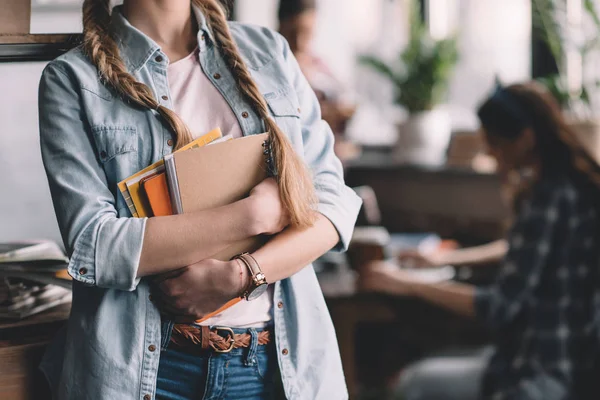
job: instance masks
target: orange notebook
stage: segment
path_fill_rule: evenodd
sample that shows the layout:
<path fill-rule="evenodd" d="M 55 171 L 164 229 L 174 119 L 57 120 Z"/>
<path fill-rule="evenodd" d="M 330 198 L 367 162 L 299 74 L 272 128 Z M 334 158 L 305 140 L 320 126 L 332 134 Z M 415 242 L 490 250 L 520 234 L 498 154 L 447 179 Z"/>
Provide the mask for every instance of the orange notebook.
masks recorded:
<path fill-rule="evenodd" d="M 167 184 L 166 175 L 164 172 L 148 178 L 142 182 L 142 186 L 153 214 L 153 216 L 165 216 L 172 215 L 172 207 Z"/>

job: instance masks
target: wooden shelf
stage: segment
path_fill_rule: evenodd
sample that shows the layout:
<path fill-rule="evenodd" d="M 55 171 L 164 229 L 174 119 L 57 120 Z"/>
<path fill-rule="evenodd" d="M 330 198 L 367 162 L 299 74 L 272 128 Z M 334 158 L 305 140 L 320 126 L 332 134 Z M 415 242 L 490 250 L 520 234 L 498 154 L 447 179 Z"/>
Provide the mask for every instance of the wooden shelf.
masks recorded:
<path fill-rule="evenodd" d="M 9 34 L 0 34 L 0 62 L 40 61 L 48 61 L 53 59 L 81 43 L 81 34 L 25 34 L 21 35 Z"/>

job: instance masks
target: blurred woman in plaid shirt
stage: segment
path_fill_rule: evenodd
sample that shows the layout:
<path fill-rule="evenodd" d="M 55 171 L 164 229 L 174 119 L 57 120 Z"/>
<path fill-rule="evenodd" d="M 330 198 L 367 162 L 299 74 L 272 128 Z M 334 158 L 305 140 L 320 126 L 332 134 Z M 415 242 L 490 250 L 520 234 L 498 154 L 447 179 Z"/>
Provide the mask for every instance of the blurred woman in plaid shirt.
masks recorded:
<path fill-rule="evenodd" d="M 499 174 L 514 189 L 516 217 L 507 239 L 508 251 L 497 279 L 491 287 L 483 288 L 458 283 L 426 284 L 415 281 L 409 273 L 382 263 L 374 264 L 362 278 L 366 289 L 397 295 L 414 296 L 461 314 L 478 318 L 487 324 L 495 334 L 494 349 L 469 356 L 426 360 L 408 369 L 400 386 L 402 400 L 463 400 L 478 399 L 537 400 L 598 399 L 598 360 L 598 323 L 594 317 L 600 311 L 599 270 L 599 206 L 600 168 L 581 146 L 574 133 L 566 123 L 557 104 L 548 92 L 534 84 L 520 84 L 498 89 L 480 108 L 478 114 L 490 153 L 497 161 Z"/>

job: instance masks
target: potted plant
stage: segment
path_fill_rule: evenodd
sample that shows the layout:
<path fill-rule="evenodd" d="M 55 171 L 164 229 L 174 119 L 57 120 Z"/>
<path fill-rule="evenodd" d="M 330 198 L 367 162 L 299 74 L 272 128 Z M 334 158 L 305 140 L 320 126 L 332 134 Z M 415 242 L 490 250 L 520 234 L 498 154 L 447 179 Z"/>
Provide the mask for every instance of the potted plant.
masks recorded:
<path fill-rule="evenodd" d="M 451 137 L 451 127 L 449 115 L 444 111 L 437 108 L 447 94 L 451 76 L 458 60 L 457 42 L 455 37 L 438 40 L 433 39 L 421 17 L 419 1 L 410 0 L 410 37 L 406 48 L 400 53 L 398 61 L 389 63 L 376 57 L 368 56 L 361 57 L 361 62 L 388 78 L 394 86 L 396 94 L 395 103 L 405 108 L 410 116 L 400 125 L 398 142 L 394 151 L 395 158 L 403 162 L 437 167 L 445 162 L 447 148 Z"/>

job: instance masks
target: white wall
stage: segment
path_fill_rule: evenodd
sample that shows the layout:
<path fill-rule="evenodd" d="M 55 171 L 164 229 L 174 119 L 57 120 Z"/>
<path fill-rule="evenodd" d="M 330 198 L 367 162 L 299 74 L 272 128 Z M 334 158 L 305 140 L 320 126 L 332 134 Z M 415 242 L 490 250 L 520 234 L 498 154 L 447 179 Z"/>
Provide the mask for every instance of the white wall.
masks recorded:
<path fill-rule="evenodd" d="M 394 1 L 386 0 L 317 0 L 318 12 L 317 26 L 314 49 L 319 56 L 324 59 L 342 80 L 354 81 L 356 77 L 356 60 L 359 52 L 365 51 L 371 47 L 375 41 L 379 39 L 383 32 L 392 33 L 386 37 L 384 46 L 389 48 L 390 45 L 397 46 L 402 37 L 403 21 L 399 4 L 394 5 Z M 279 0 L 236 0 L 236 16 L 238 20 L 268 27 L 276 30 L 278 26 L 277 11 Z"/>
<path fill-rule="evenodd" d="M 37 95 L 38 83 L 45 63 L 0 63 L 0 87 L 4 95 L 0 101 L 0 241 L 4 241 L 35 238 L 47 238 L 57 240 L 60 244 L 60 237 L 41 160 L 39 144 L 37 104 Z M 60 13 L 34 12 L 32 16 L 32 32 L 71 32 L 80 30 L 80 13 L 76 11 L 64 11 Z"/>

